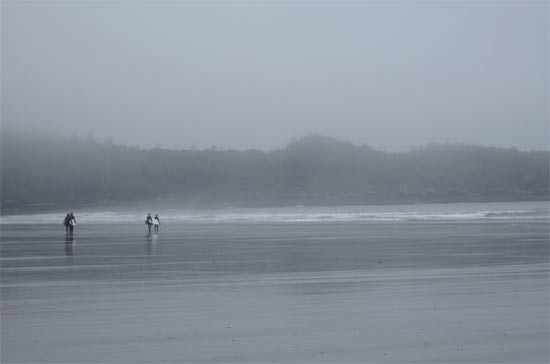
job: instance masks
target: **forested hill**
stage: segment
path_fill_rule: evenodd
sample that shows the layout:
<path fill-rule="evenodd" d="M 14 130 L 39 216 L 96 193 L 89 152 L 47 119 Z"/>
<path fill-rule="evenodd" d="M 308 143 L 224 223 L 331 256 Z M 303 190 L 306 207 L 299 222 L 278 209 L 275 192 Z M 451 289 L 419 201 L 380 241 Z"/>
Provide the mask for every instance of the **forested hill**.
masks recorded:
<path fill-rule="evenodd" d="M 399 203 L 534 200 L 549 200 L 549 151 L 526 152 L 510 149 L 457 145 L 433 145 L 403 153 L 388 153 L 321 136 L 310 136 L 295 140 L 283 149 L 270 152 L 223 150 L 173 150 L 157 149 L 147 150 L 88 140 L 66 139 L 17 133 L 1 133 L 1 206 L 3 212 L 11 212 L 95 205 L 112 205 L 124 202 L 149 201 L 170 206 L 196 207 L 203 206 L 253 206 Z"/>

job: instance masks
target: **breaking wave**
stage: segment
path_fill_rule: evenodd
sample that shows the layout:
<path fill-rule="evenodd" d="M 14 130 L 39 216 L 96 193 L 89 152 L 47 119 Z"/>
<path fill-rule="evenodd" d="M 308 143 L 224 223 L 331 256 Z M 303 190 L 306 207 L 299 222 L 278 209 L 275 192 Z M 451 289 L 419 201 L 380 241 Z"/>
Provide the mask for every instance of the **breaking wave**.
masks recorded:
<path fill-rule="evenodd" d="M 291 223 L 368 222 L 442 221 L 473 221 L 532 220 L 536 221 L 549 220 L 550 212 L 547 202 L 520 202 L 514 203 L 429 204 L 390 206 L 347 206 L 313 207 L 299 206 L 287 208 L 271 208 L 267 209 L 249 208 L 230 208 L 215 210 L 157 210 L 162 222 L 179 223 Z M 99 211 L 89 212 L 83 211 L 77 213 L 77 223 L 97 223 L 106 224 L 117 223 L 140 224 L 144 222 L 146 213 L 134 211 Z M 1 224 L 45 224 L 60 223 L 64 217 L 64 213 L 47 213 L 45 214 L 34 214 L 2 216 L 0 220 Z"/>

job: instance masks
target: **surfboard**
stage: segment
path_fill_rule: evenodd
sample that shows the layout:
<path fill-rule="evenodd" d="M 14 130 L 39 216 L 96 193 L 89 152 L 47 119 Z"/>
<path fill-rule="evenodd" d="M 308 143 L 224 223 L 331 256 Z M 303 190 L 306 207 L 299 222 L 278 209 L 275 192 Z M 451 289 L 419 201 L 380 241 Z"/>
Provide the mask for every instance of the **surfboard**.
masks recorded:
<path fill-rule="evenodd" d="M 74 220 L 70 220 L 69 223 L 71 226 L 75 226 L 76 225 L 76 221 Z"/>

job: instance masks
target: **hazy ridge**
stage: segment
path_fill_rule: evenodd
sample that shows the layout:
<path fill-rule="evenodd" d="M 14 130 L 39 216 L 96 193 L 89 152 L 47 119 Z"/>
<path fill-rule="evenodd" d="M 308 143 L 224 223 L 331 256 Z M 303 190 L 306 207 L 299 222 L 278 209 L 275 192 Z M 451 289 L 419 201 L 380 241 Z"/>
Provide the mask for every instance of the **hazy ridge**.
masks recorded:
<path fill-rule="evenodd" d="M 526 151 L 467 145 L 432 145 L 402 153 L 389 153 L 318 135 L 313 135 L 293 140 L 284 148 L 269 152 L 254 150 L 241 151 L 212 148 L 205 150 L 188 150 L 144 149 L 88 140 L 59 138 L 50 136 L 3 132 L 1 142 L 1 206 L 3 212 L 31 211 L 90 205 L 112 205 L 129 202 L 152 201 L 170 206 L 202 207 L 229 206 L 334 205 L 492 201 L 549 200 L 549 151 Z"/>

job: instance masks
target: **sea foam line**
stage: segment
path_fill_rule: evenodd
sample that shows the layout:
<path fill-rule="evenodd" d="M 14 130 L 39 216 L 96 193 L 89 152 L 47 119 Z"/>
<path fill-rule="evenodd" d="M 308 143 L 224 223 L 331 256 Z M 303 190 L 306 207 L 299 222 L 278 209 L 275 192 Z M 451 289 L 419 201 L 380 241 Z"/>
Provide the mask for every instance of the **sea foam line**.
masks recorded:
<path fill-rule="evenodd" d="M 386 207 L 381 207 L 379 212 L 375 206 L 341 207 L 325 207 L 266 209 L 226 209 L 204 212 L 168 210 L 161 214 L 161 222 L 166 223 L 204 223 L 208 224 L 225 223 L 315 223 L 338 222 L 395 222 L 418 221 L 471 221 L 475 220 L 486 221 L 515 220 L 548 220 L 550 216 L 550 207 L 539 204 L 531 208 L 503 209 L 487 204 L 479 204 L 486 208 L 477 210 L 451 205 L 419 205 L 417 210 L 414 205 L 406 205 L 395 207 L 394 211 Z M 119 213 L 110 211 L 96 212 L 87 212 L 83 211 L 78 214 L 77 220 L 79 224 L 143 224 L 145 218 L 143 213 L 133 212 L 125 212 Z M 61 224 L 65 214 L 59 213 L 11 215 L 0 217 L 0 224 Z"/>

